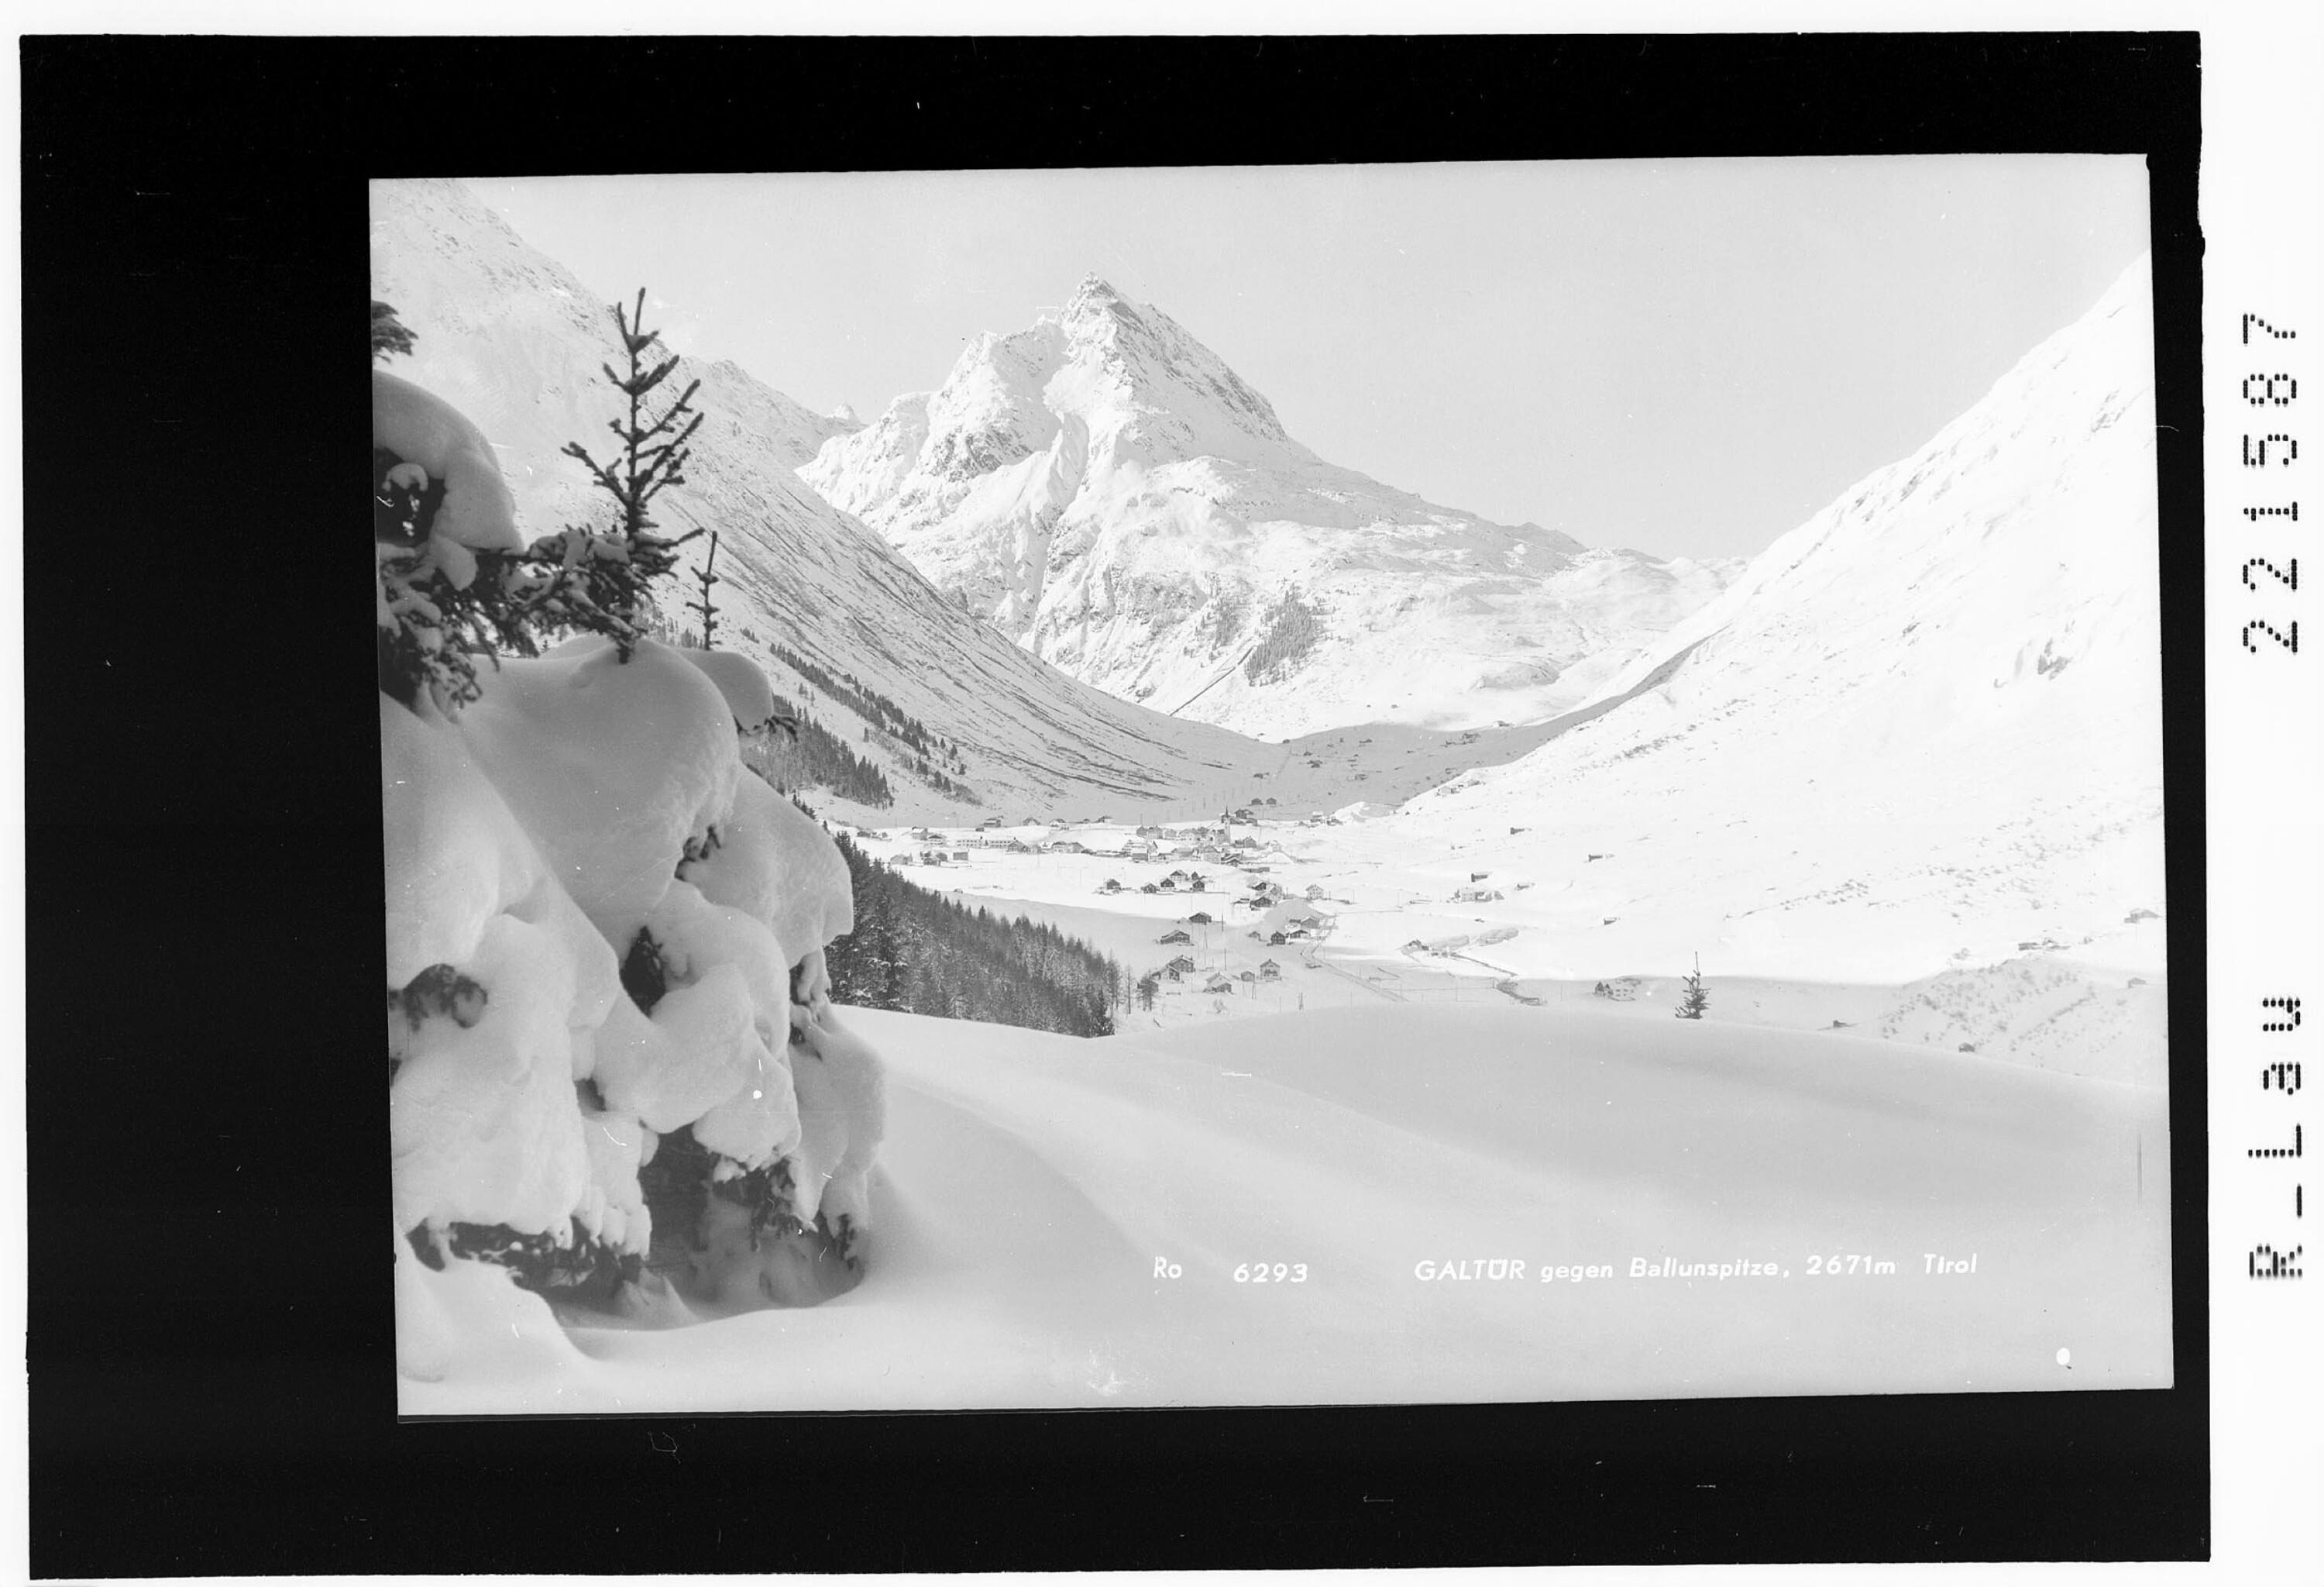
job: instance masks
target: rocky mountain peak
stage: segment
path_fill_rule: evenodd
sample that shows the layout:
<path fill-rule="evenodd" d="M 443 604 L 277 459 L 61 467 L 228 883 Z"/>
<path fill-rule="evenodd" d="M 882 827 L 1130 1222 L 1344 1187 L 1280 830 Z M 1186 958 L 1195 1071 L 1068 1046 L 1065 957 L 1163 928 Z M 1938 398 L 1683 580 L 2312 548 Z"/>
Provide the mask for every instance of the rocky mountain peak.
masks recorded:
<path fill-rule="evenodd" d="M 1110 283 L 1093 272 L 1084 275 L 1068 303 L 1067 313 L 1082 309 L 1105 309 L 1124 304 L 1126 300 Z"/>
<path fill-rule="evenodd" d="M 1065 340 L 1065 359 L 1077 373 L 1052 393 L 1070 404 L 1106 392 L 1121 411 L 1147 415 L 1147 439 L 1170 456 L 1188 457 L 1210 453 L 1243 461 L 1259 461 L 1249 448 L 1256 441 L 1263 453 L 1292 443 L 1267 399 L 1240 378 L 1223 359 L 1162 310 L 1127 298 L 1093 272 L 1084 276 L 1056 321 Z"/>
<path fill-rule="evenodd" d="M 818 492 L 885 533 L 945 595 L 1056 666 L 1120 697 L 1277 738 L 1348 722 L 1392 720 L 1472 726 L 1553 715 L 1721 589 L 1734 567 L 1666 564 L 1630 552 L 1591 552 L 1571 536 L 1529 525 L 1514 529 L 1430 503 L 1319 457 L 1288 436 L 1268 400 L 1179 322 L 1088 274 L 1067 302 L 1021 331 L 972 339 L 937 393 L 899 401 L 872 429 L 830 442 L 801 473 Z"/>

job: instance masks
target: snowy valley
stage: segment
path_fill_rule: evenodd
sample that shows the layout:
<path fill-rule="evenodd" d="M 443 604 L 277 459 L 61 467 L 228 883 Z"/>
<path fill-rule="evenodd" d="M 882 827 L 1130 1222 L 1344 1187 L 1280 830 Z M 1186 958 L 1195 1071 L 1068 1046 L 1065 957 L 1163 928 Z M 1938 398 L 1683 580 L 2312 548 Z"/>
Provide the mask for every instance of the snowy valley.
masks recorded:
<path fill-rule="evenodd" d="M 681 603 L 709 537 L 686 542 L 633 650 L 599 632 L 476 667 L 475 698 L 382 698 L 400 1395 L 406 1414 L 1361 1402 L 2159 1386 L 2171 1380 L 2165 937 L 2151 309 L 2144 260 L 1952 424 L 1746 562 L 1664 560 L 1438 507 L 1314 457 L 1215 354 L 1095 278 L 1027 332 L 975 340 L 939 392 L 899 399 L 872 425 L 813 414 L 731 363 L 678 361 L 704 418 L 659 531 L 718 530 L 717 650 L 692 649 Z M 374 184 L 373 284 L 416 340 L 375 375 L 374 444 L 436 516 L 383 558 L 383 633 L 414 558 L 453 585 L 606 505 L 567 442 L 602 450 L 623 340 L 604 305 L 454 183 Z M 873 929 L 834 836 L 918 888 L 1058 930 L 1120 966 L 1111 1034 L 1090 1038 L 846 1003 L 831 973 Z M 764 723 L 788 706 L 884 775 L 885 805 L 814 782 Z M 1671 1018 L 1699 964 L 1703 1018 Z"/>

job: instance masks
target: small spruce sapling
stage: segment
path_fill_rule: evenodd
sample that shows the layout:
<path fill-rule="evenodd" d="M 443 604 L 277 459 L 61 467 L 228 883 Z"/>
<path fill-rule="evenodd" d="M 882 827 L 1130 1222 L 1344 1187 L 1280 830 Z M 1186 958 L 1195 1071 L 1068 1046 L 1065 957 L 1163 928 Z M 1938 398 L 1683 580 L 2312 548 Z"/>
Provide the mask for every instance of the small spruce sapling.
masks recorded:
<path fill-rule="evenodd" d="M 699 596 L 687 606 L 700 617 L 700 648 L 706 651 L 714 649 L 715 613 L 711 592 L 713 586 L 721 581 L 713 571 L 718 547 L 718 533 L 713 530 L 703 566 L 696 577 L 700 586 Z"/>
<path fill-rule="evenodd" d="M 675 372 L 679 359 L 672 354 L 649 364 L 645 356 L 659 337 L 641 325 L 645 291 L 641 287 L 634 312 L 612 305 L 627 358 L 627 375 L 604 364 L 605 378 L 627 398 L 626 415 L 607 421 L 620 449 L 602 464 L 579 442 L 568 442 L 562 452 L 585 465 L 596 486 L 613 497 L 620 509 L 618 524 L 608 532 L 574 525 L 535 541 L 528 555 L 539 567 L 522 593 L 527 614 L 549 625 L 598 633 L 613 640 L 624 663 L 658 622 L 650 599 L 652 584 L 673 570 L 676 549 L 703 531 L 696 530 L 673 540 L 658 533 L 649 506 L 663 490 L 683 483 L 689 440 L 704 420 L 691 403 L 700 382 L 691 382 L 659 416 L 651 413 L 647 398 Z"/>
<path fill-rule="evenodd" d="M 1708 1008 L 1708 996 L 1702 983 L 1698 954 L 1695 960 L 1695 973 L 1684 977 L 1685 990 L 1679 1006 L 1675 1011 L 1675 1018 L 1701 1020 Z"/>

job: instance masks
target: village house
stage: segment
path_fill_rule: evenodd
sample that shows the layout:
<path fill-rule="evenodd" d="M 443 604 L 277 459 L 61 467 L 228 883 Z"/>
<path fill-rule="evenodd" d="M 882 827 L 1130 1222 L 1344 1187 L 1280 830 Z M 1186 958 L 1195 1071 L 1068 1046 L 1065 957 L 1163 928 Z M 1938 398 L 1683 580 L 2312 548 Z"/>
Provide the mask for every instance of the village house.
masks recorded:
<path fill-rule="evenodd" d="M 1234 989 L 1234 983 L 1222 973 L 1213 973 L 1204 985 L 1203 990 L 1211 993 L 1231 993 Z"/>
<path fill-rule="evenodd" d="M 1159 945 L 1191 945 L 1191 937 L 1188 933 L 1182 929 L 1174 929 L 1157 939 Z"/>
<path fill-rule="evenodd" d="M 1190 955 L 1181 955 L 1174 957 L 1166 967 L 1166 971 L 1173 979 L 1197 972 L 1198 966 L 1196 961 Z"/>
<path fill-rule="evenodd" d="M 1259 968 L 1259 973 L 1261 979 L 1271 980 L 1279 979 L 1280 966 L 1276 960 L 1269 958 L 1262 962 Z"/>

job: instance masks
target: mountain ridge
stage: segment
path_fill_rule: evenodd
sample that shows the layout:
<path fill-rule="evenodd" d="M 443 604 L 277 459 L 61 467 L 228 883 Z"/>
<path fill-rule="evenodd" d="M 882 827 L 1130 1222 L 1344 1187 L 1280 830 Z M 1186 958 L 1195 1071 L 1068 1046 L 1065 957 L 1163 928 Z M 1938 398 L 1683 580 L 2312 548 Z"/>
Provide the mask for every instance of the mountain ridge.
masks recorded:
<path fill-rule="evenodd" d="M 1682 623 L 1529 754 L 1463 772 L 1406 803 L 1393 819 L 1406 836 L 1452 845 L 1521 811 L 1558 810 L 1556 834 L 1502 844 L 1510 863 L 1549 865 L 1551 851 L 1585 845 L 1606 861 L 1566 883 L 1537 924 L 1605 937 L 1659 928 L 1732 968 L 1788 938 L 1824 942 L 1836 977 L 1929 974 L 1940 967 L 1899 946 L 1891 964 L 1877 944 L 1953 940 L 1964 956 L 1987 960 L 2026 945 L 2100 939 L 2163 898 L 2160 630 L 2150 288 L 2142 258 L 2083 316 L 2027 353 L 1980 401 L 1910 456 L 1874 472 L 1762 553 L 1726 593 Z"/>
<path fill-rule="evenodd" d="M 826 442 L 800 475 L 828 499 L 879 529 L 951 598 L 1070 674 L 1122 697 L 1275 738 L 1378 720 L 1460 729 L 1554 715 L 1723 586 L 1741 560 L 1657 559 L 1632 550 L 1593 550 L 1563 531 L 1492 523 L 1324 460 L 1289 436 L 1268 400 L 1177 321 L 1087 275 L 1065 304 L 1020 330 L 973 337 L 936 391 L 898 396 L 870 426 Z"/>
<path fill-rule="evenodd" d="M 745 648 L 781 692 L 797 700 L 814 691 L 812 682 L 775 657 L 773 645 L 789 646 L 826 671 L 871 681 L 911 716 L 961 747 L 969 763 L 964 780 L 989 808 L 1102 812 L 1119 803 L 1196 811 L 1221 779 L 1275 763 L 1280 751 L 1204 724 L 1174 721 L 1073 682 L 947 603 L 881 538 L 804 486 L 793 470 L 801 455 L 838 434 L 846 421 L 807 410 L 730 360 L 686 358 L 678 378 L 702 380 L 695 404 L 705 415 L 682 484 L 655 502 L 666 533 L 718 529 L 719 639 Z M 374 295 L 393 303 L 418 344 L 396 371 L 456 405 L 490 438 L 528 535 L 603 515 L 600 494 L 562 448 L 571 439 L 597 447 L 618 401 L 600 367 L 617 357 L 612 311 L 566 268 L 539 252 L 457 182 L 429 180 L 373 183 L 370 227 Z M 910 757 L 892 752 L 866 719 L 862 753 L 884 767 L 898 797 L 893 819 L 977 814 L 913 775 Z M 707 534 L 684 547 L 672 589 L 687 588 L 709 546 Z M 853 715 L 839 720 L 844 738 L 858 738 Z M 845 703 L 825 697 L 819 710 L 845 712 Z"/>

